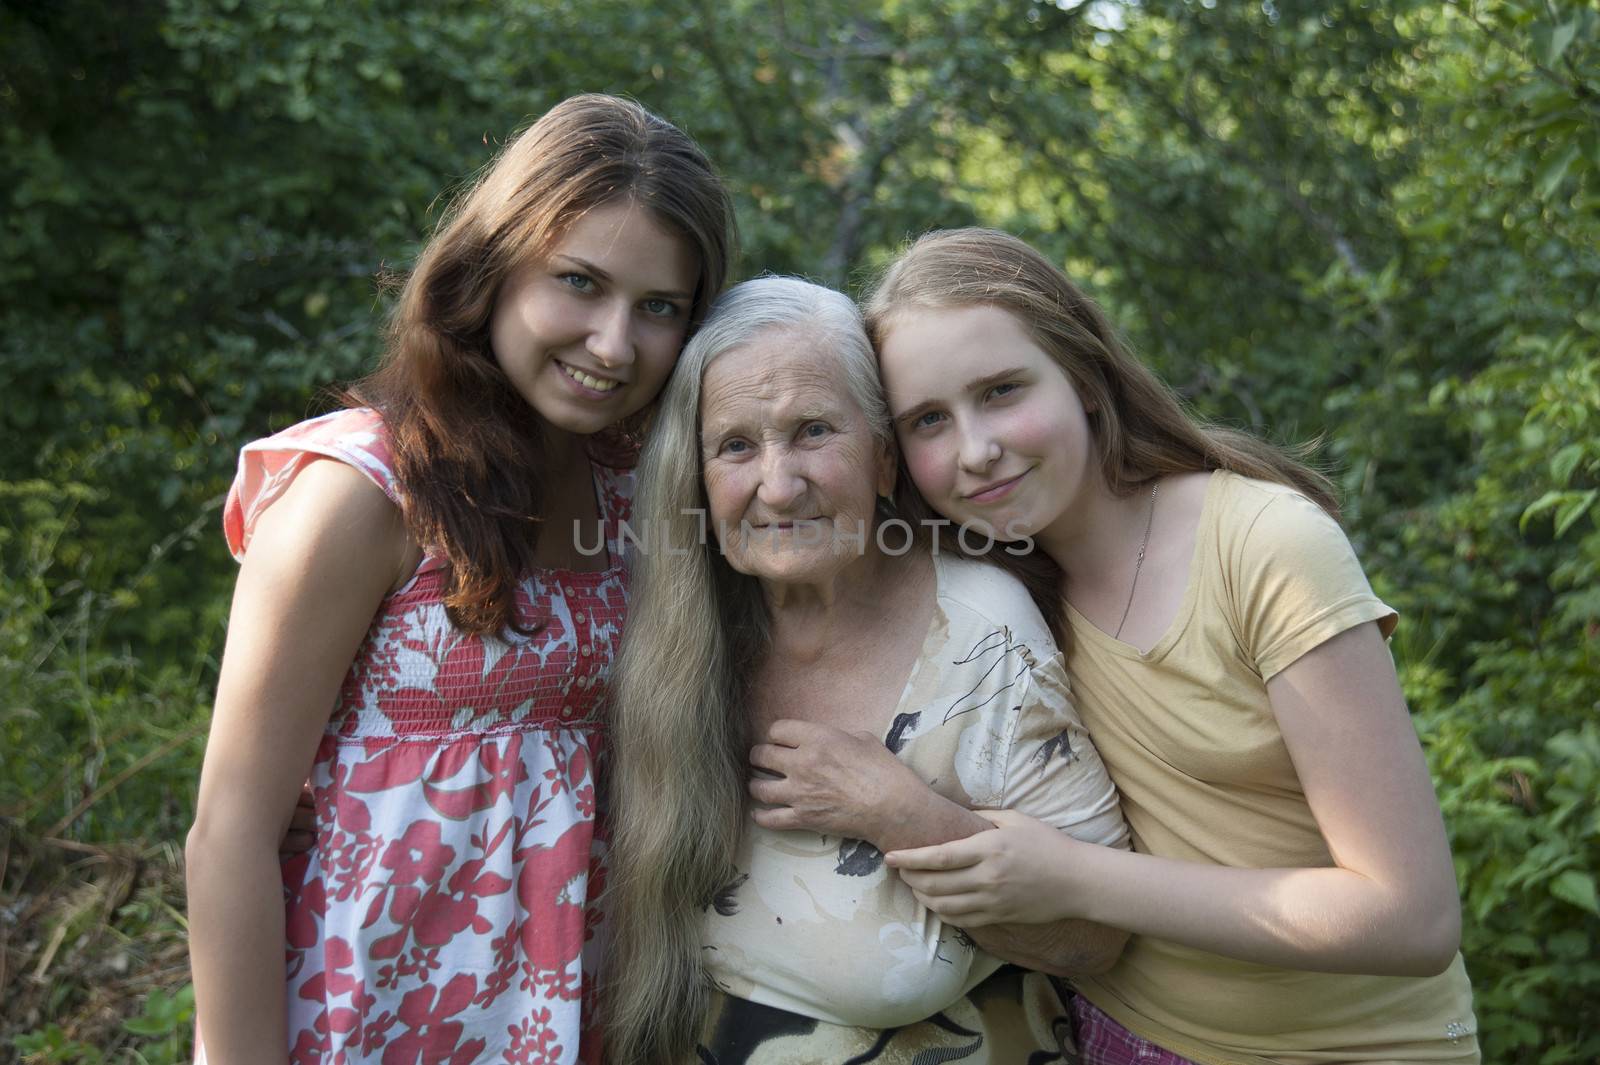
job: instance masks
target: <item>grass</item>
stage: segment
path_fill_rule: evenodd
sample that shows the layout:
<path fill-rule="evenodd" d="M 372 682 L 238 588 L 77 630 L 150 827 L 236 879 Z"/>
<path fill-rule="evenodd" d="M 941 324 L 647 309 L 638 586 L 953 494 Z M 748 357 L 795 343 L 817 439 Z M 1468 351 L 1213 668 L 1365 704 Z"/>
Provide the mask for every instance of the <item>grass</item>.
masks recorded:
<path fill-rule="evenodd" d="M 189 981 L 181 854 L 172 842 L 98 844 L 34 835 L 9 817 L 0 826 L 4 846 L 0 898 L 0 1040 L 5 1059 L 32 1062 L 138 1062 L 151 1065 L 188 1060 L 192 1050 L 192 988 Z"/>
<path fill-rule="evenodd" d="M 189 822 L 208 712 L 211 612 L 196 607 L 193 664 L 153 666 L 127 647 L 106 646 L 107 625 L 139 607 L 135 596 L 101 593 L 67 562 L 62 545 L 81 495 L 55 485 L 0 483 L 0 556 L 0 1061 L 166 1064 L 190 1059 L 193 1011 L 187 952 L 181 840 Z M 175 537 L 150 551 L 147 567 L 163 565 Z"/>

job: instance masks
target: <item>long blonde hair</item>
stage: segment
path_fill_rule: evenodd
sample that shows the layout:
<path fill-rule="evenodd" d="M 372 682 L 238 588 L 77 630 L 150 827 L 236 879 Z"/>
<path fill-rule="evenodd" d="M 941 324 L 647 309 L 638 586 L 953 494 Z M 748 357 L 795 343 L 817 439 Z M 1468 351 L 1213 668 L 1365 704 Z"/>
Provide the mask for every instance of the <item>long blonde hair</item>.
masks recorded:
<path fill-rule="evenodd" d="M 857 307 L 840 293 L 794 278 L 763 277 L 734 286 L 716 302 L 700 330 L 686 347 L 663 395 L 638 468 L 638 486 L 631 521 L 643 545 L 631 564 L 629 617 L 612 689 L 611 717 L 616 753 L 611 776 L 611 800 L 619 815 L 612 849 L 611 948 L 605 969 L 603 1013 L 609 1055 L 630 1065 L 680 1061 L 691 1052 L 707 1004 L 701 937 L 706 906 L 728 881 L 744 822 L 749 684 L 768 647 L 766 606 L 758 581 L 731 569 L 706 525 L 700 442 L 702 379 L 713 360 L 770 330 L 802 329 L 838 358 L 842 388 L 866 416 L 883 447 L 892 447 L 892 435 L 873 356 Z"/>
<path fill-rule="evenodd" d="M 1066 375 L 1087 409 L 1104 479 L 1111 491 L 1124 496 L 1162 475 L 1221 469 L 1294 487 L 1338 518 L 1338 505 L 1331 481 L 1299 459 L 1300 455 L 1243 432 L 1208 423 L 1190 413 L 1172 390 L 1128 351 L 1103 311 L 1046 258 L 1017 237 L 990 229 L 967 228 L 931 232 L 915 242 L 890 265 L 867 304 L 866 319 L 874 343 L 879 346 L 896 316 L 912 309 L 988 305 L 1012 312 Z M 906 475 L 900 478 L 901 509 L 926 508 Z"/>

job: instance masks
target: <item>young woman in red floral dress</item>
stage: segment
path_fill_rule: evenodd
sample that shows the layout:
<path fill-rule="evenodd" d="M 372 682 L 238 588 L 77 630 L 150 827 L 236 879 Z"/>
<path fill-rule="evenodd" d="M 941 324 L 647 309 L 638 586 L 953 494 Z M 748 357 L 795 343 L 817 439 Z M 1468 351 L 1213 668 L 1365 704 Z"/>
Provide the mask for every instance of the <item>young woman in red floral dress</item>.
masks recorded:
<path fill-rule="evenodd" d="M 247 445 L 225 512 L 225 534 L 241 566 L 188 853 L 191 949 L 201 1031 L 197 1057 L 229 1065 L 247 1062 L 598 1062 L 597 1022 L 589 1003 L 605 872 L 605 828 L 595 780 L 604 756 L 603 696 L 625 609 L 619 535 L 632 492 L 627 429 L 660 391 L 692 326 L 724 283 L 733 218 L 723 186 L 686 135 L 628 100 L 586 95 L 562 102 L 511 143 L 450 213 L 421 255 L 399 301 L 381 368 L 349 391 L 352 406 Z M 313 846 L 279 867 L 278 849 L 309 767 L 315 814 Z"/>

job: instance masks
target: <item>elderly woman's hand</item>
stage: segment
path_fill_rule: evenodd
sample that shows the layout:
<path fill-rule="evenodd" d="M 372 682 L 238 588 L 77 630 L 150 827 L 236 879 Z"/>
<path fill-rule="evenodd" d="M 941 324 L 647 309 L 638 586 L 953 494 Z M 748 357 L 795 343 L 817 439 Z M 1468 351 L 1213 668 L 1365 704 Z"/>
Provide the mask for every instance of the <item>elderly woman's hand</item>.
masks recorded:
<path fill-rule="evenodd" d="M 748 785 L 750 793 L 760 804 L 752 814 L 759 826 L 775 830 L 805 829 L 824 834 L 865 840 L 883 849 L 891 828 L 907 819 L 918 805 L 942 801 L 913 771 L 890 752 L 879 737 L 867 732 L 848 732 L 826 725 L 794 720 L 780 720 L 772 724 L 750 755 L 751 766 L 757 772 Z"/>

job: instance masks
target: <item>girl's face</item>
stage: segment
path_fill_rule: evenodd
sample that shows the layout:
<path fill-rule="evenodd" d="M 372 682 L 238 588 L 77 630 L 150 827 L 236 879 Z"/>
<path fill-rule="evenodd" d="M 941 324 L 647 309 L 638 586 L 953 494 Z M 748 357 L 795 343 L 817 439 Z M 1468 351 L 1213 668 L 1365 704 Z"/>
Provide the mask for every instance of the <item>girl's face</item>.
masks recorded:
<path fill-rule="evenodd" d="M 568 228 L 542 260 L 526 265 L 509 276 L 497 296 L 490 324 L 491 345 L 497 361 L 520 395 L 551 426 L 570 433 L 591 434 L 643 408 L 656 397 L 671 372 L 684 341 L 698 269 L 697 257 L 687 241 L 660 226 L 647 210 L 625 200 L 590 209 Z"/>
<path fill-rule="evenodd" d="M 938 309 L 908 308 L 890 317 L 880 347 L 880 366 L 899 442 L 911 478 L 928 503 L 944 516 L 1006 542 L 1033 535 L 1060 519 L 1098 479 L 1098 460 L 1083 404 L 1066 375 L 1011 313 L 989 305 Z"/>

